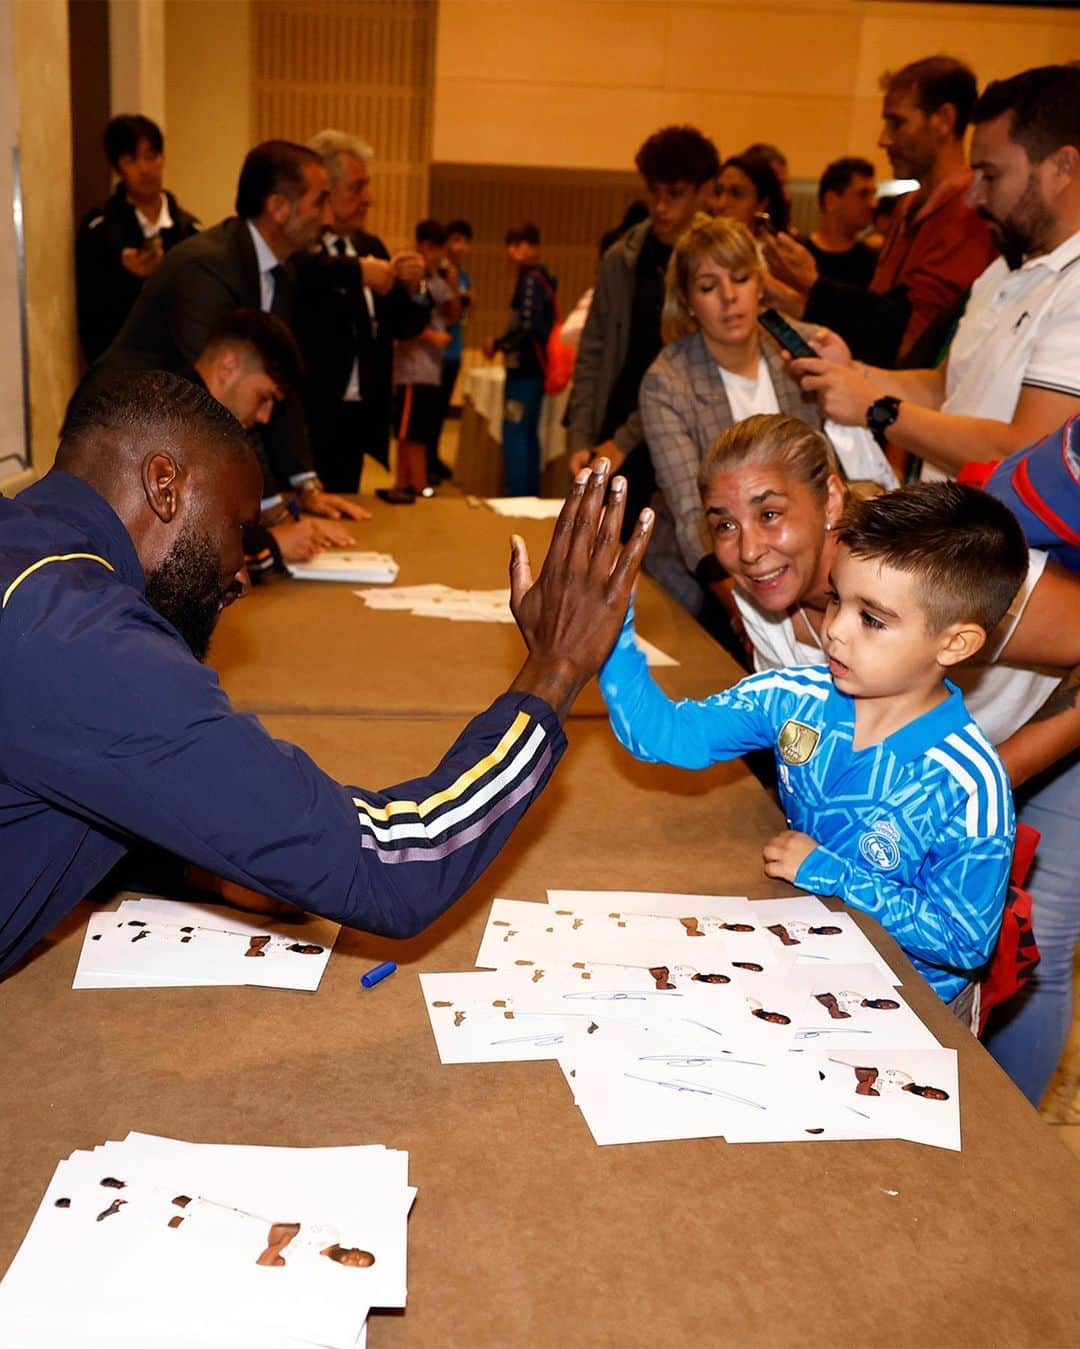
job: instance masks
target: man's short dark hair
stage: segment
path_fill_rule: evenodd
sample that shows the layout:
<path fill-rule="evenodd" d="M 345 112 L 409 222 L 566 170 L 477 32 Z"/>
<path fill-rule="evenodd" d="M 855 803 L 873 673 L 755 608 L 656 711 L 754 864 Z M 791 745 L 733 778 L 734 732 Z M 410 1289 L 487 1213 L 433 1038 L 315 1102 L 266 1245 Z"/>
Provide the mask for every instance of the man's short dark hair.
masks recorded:
<path fill-rule="evenodd" d="M 507 229 L 504 238 L 505 244 L 509 246 L 522 243 L 527 243 L 535 247 L 539 247 L 541 240 L 539 227 L 527 220 Z"/>
<path fill-rule="evenodd" d="M 415 229 L 415 240 L 417 244 L 425 243 L 437 246 L 445 246 L 447 235 L 447 230 L 438 220 L 431 218 L 425 218 L 417 223 Z"/>
<path fill-rule="evenodd" d="M 244 160 L 237 187 L 236 214 L 243 219 L 254 219 L 262 213 L 270 195 L 280 194 L 295 202 L 307 188 L 303 170 L 306 165 L 322 167 L 322 159 L 305 146 L 285 140 L 267 140 L 250 150 Z"/>
<path fill-rule="evenodd" d="M 936 632 L 957 621 L 976 622 L 989 634 L 1007 611 L 1028 571 L 1028 550 L 1020 525 L 1005 505 L 984 491 L 951 481 L 914 484 L 850 505 L 840 526 L 839 539 L 855 557 L 875 561 L 914 576 L 929 630 Z"/>
<path fill-rule="evenodd" d="M 951 104 L 955 111 L 954 135 L 962 136 L 968 126 L 978 93 L 976 77 L 970 67 L 953 57 L 938 55 L 915 61 L 894 72 L 889 72 L 883 77 L 882 84 L 887 91 L 911 91 L 917 107 L 925 115 L 930 115 L 946 104 Z"/>
<path fill-rule="evenodd" d="M 1080 150 L 1080 68 L 1075 65 L 1053 65 L 1027 70 L 1007 79 L 991 82 L 976 103 L 972 116 L 974 124 L 985 123 L 1011 111 L 1010 139 L 1023 147 L 1031 162 L 1039 162 L 1066 144 Z"/>
<path fill-rule="evenodd" d="M 202 356 L 212 356 L 218 351 L 228 348 L 241 348 L 253 353 L 265 372 L 281 390 L 298 390 L 303 380 L 303 361 L 295 340 L 289 328 L 279 317 L 257 309 L 236 309 L 224 316 L 212 329 L 203 348 Z"/>
<path fill-rule="evenodd" d="M 875 177 L 874 165 L 865 158 L 850 156 L 841 158 L 828 165 L 820 179 L 818 189 L 818 198 L 819 206 L 823 206 L 826 192 L 841 194 L 846 191 L 855 177 Z"/>
<path fill-rule="evenodd" d="M 647 183 L 672 184 L 679 182 L 689 182 L 697 188 L 719 174 L 719 156 L 714 143 L 694 126 L 682 125 L 662 128 L 649 137 L 638 150 L 635 160 L 637 169 Z"/>
<path fill-rule="evenodd" d="M 123 114 L 112 118 L 106 126 L 103 137 L 105 153 L 111 166 L 118 171 L 121 156 L 133 156 L 137 154 L 139 141 L 145 139 L 153 153 L 162 155 L 164 148 L 163 134 L 157 124 L 147 117 L 139 114 Z"/>
<path fill-rule="evenodd" d="M 239 421 L 204 389 L 180 375 L 160 370 L 120 374 L 80 401 L 68 414 L 57 451 L 56 467 L 62 469 L 75 462 L 85 462 L 94 453 L 93 439 L 99 432 L 112 433 L 102 437 L 102 454 L 115 453 L 116 439 L 134 446 L 147 446 L 156 441 L 165 449 L 196 436 L 223 454 L 236 459 L 252 454 L 246 434 Z"/>
<path fill-rule="evenodd" d="M 445 227 L 446 236 L 458 235 L 469 240 L 473 239 L 473 229 L 470 222 L 464 219 L 454 219 L 447 223 Z"/>

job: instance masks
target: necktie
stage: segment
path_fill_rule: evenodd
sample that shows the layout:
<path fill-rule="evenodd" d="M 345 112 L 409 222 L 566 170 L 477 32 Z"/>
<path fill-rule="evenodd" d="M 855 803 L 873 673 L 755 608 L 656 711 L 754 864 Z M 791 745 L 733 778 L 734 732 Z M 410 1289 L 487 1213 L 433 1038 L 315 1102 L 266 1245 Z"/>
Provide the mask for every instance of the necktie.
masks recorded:
<path fill-rule="evenodd" d="M 333 249 L 340 258 L 346 255 L 347 247 L 346 242 L 343 238 L 339 237 L 334 242 Z"/>
<path fill-rule="evenodd" d="M 269 270 L 269 275 L 273 278 L 274 288 L 269 312 L 279 316 L 283 313 L 286 270 L 284 264 L 279 263 Z"/>

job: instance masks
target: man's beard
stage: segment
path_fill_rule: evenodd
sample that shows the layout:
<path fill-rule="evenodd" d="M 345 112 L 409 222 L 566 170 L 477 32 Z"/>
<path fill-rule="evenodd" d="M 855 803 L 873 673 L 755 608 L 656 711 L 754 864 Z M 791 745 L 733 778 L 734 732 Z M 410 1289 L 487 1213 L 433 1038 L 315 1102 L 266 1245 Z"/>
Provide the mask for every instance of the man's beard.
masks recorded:
<path fill-rule="evenodd" d="M 196 658 L 201 661 L 207 654 L 212 634 L 224 603 L 236 594 L 236 583 L 223 586 L 220 580 L 220 561 L 208 536 L 198 530 L 190 530 L 174 542 L 162 564 L 146 578 L 145 598 L 151 607 L 176 628 Z"/>
<path fill-rule="evenodd" d="M 1053 220 L 1041 197 L 1034 172 L 1032 172 L 1023 193 L 1006 220 L 998 219 L 982 206 L 977 213 L 991 224 L 993 237 L 1010 270 L 1018 270 L 1028 254 L 1042 250 L 1043 242 L 1052 229 Z"/>

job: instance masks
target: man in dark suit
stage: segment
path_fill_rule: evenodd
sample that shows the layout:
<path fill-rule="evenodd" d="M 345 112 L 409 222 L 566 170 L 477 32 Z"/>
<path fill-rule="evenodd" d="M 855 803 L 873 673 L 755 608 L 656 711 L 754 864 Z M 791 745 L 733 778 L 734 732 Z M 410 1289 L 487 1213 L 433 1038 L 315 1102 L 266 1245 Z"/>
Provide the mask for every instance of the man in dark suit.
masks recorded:
<path fill-rule="evenodd" d="M 292 325 L 307 366 L 306 409 L 315 465 L 325 486 L 332 491 L 356 492 L 364 453 L 388 465 L 391 417 L 393 342 L 415 337 L 426 326 L 430 310 L 418 293 L 424 270 L 423 258 L 409 250 L 391 256 L 381 239 L 363 229 L 373 199 L 370 170 L 371 149 L 355 137 L 329 129 L 312 138 L 308 147 L 319 156 L 328 176 L 330 222 L 319 249 L 295 255 L 300 288 Z"/>
<path fill-rule="evenodd" d="M 238 184 L 236 214 L 169 251 L 145 284 L 122 329 L 75 394 L 74 404 L 118 374 L 140 370 L 163 370 L 183 374 L 192 368 L 215 324 L 234 309 L 262 309 L 291 322 L 296 298 L 296 271 L 287 260 L 292 253 L 314 243 L 329 220 L 327 175 L 319 157 L 303 146 L 284 141 L 267 141 L 255 147 L 245 158 Z M 296 396 L 284 399 L 272 417 L 263 443 L 271 473 L 264 489 L 267 498 L 291 487 L 306 512 L 333 517 L 367 518 L 367 513 L 324 492 L 311 461 L 302 404 Z"/>

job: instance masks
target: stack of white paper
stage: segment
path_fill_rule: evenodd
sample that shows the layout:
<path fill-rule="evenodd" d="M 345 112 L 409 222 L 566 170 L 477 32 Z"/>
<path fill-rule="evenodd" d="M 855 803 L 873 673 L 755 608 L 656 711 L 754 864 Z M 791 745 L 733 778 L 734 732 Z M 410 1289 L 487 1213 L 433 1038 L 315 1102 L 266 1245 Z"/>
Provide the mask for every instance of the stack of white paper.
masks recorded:
<path fill-rule="evenodd" d="M 74 989 L 188 986 L 248 985 L 317 990 L 341 926 L 328 919 L 305 916 L 297 921 L 275 920 L 225 907 L 152 898 L 123 901 L 117 910 L 96 912 L 90 918 L 73 984 Z"/>
<path fill-rule="evenodd" d="M 534 496 L 522 496 L 503 498 L 485 498 L 485 504 L 497 514 L 504 517 L 539 519 L 556 519 L 565 503 L 564 499 L 556 498 L 547 499 Z"/>
<path fill-rule="evenodd" d="M 956 1054 L 941 1047 L 895 987 L 899 981 L 849 915 L 833 913 L 814 897 L 753 901 L 743 898 L 615 892 L 550 891 L 547 905 L 495 899 L 475 963 L 489 972 L 421 974 L 422 989 L 440 1057 L 445 1064 L 557 1058 L 595 1141 L 604 1144 L 715 1136 L 734 1142 L 896 1138 L 960 1149 Z"/>
<path fill-rule="evenodd" d="M 306 563 L 289 563 L 289 570 L 295 578 L 301 579 L 388 584 L 397 579 L 399 567 L 392 555 L 371 551 L 335 550 L 322 553 Z"/>
<path fill-rule="evenodd" d="M 74 1154 L 59 1164 L 24 1241 L 0 1287 L 0 1343 L 11 1346 L 132 1345 L 290 1346 L 312 1344 L 352 1349 L 363 1344 L 370 1308 L 405 1306 L 407 1216 L 416 1192 L 408 1185 L 408 1154 L 378 1146 L 299 1149 L 195 1144 L 131 1132 L 126 1139 Z"/>
<path fill-rule="evenodd" d="M 458 622 L 479 622 L 511 624 L 515 621 L 510 609 L 510 591 L 506 588 L 490 590 L 459 590 L 435 582 L 387 591 L 359 589 L 354 592 L 370 608 L 386 610 L 405 610 L 416 616 L 440 618 Z M 671 667 L 679 665 L 678 661 L 647 640 L 635 634 L 636 644 L 645 656 L 648 666 Z"/>

